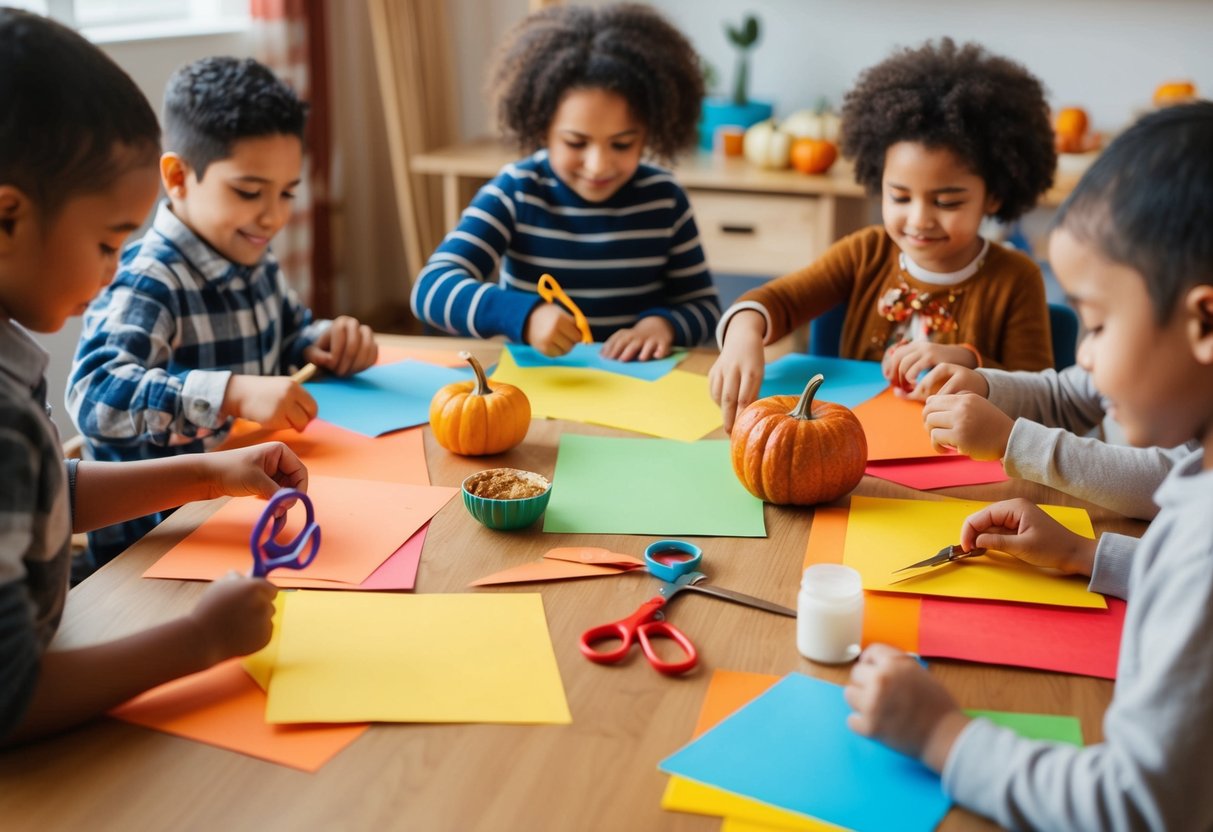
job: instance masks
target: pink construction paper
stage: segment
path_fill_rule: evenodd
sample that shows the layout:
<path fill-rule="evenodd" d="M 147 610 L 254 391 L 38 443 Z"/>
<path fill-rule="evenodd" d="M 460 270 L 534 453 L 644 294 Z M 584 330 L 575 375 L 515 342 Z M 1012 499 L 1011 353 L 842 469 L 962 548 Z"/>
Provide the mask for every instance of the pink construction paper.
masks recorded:
<path fill-rule="evenodd" d="M 925 656 L 1025 667 L 1111 679 L 1115 679 L 1126 605 L 1123 600 L 1107 597 L 1107 610 L 1070 608 L 925 596 L 921 603 L 918 640 L 919 652 Z"/>
<path fill-rule="evenodd" d="M 966 456 L 938 456 L 940 457 L 870 462 L 864 470 L 867 474 L 920 490 L 928 490 L 937 488 L 1001 482 L 1009 479 L 1000 460 L 986 461 L 976 461 Z"/>
<path fill-rule="evenodd" d="M 360 584 L 355 585 L 334 581 L 298 578 L 290 586 L 300 588 L 355 590 L 411 590 L 415 588 L 416 576 L 424 542 L 429 524 L 428 522 L 416 532 L 390 557 Z"/>

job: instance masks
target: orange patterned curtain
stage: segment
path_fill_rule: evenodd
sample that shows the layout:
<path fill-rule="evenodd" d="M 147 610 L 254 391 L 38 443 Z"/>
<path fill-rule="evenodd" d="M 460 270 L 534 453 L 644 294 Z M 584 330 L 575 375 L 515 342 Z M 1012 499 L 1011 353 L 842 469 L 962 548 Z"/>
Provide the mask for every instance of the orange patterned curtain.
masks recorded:
<path fill-rule="evenodd" d="M 307 125 L 303 175 L 291 220 L 275 239 L 273 248 L 287 279 L 320 318 L 333 316 L 329 182 L 331 151 L 324 0 L 250 0 L 250 13 L 254 23 L 255 55 L 296 90 L 297 94 L 310 105 Z"/>

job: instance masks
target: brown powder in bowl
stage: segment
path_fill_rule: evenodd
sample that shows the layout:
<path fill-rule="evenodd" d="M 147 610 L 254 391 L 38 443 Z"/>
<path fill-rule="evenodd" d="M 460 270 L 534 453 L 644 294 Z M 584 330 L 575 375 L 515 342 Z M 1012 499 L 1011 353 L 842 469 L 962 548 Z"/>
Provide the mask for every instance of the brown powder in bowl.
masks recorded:
<path fill-rule="evenodd" d="M 546 478 L 533 472 L 508 468 L 486 470 L 470 476 L 463 485 L 469 493 L 482 498 L 504 500 L 522 499 L 537 496 L 550 488 L 550 483 Z"/>

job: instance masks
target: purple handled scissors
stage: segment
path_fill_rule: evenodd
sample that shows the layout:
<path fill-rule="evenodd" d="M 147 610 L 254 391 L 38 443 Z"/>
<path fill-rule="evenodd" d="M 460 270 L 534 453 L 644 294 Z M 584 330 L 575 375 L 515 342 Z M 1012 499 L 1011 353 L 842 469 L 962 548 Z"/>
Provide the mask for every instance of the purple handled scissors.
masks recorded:
<path fill-rule="evenodd" d="M 304 569 L 313 561 L 319 549 L 321 540 L 320 528 L 315 521 L 313 504 L 307 494 L 295 489 L 281 489 L 269 500 L 255 526 L 249 540 L 254 564 L 251 576 L 265 578 L 273 568 L 284 567 L 295 569 Z M 289 501 L 297 501 L 304 506 L 306 513 L 305 524 L 297 536 L 288 543 L 278 543 L 276 538 L 286 525 L 286 513 L 276 514 L 277 507 Z"/>

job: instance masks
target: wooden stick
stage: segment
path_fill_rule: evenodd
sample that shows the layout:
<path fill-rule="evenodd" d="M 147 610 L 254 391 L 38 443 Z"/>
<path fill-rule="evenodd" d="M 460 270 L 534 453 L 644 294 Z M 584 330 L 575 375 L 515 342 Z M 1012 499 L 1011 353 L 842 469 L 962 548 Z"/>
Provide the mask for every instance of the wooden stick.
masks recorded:
<path fill-rule="evenodd" d="M 310 362 L 291 375 L 291 379 L 297 383 L 302 384 L 312 379 L 318 370 L 318 367 L 313 363 Z"/>

